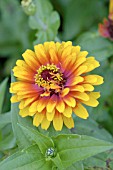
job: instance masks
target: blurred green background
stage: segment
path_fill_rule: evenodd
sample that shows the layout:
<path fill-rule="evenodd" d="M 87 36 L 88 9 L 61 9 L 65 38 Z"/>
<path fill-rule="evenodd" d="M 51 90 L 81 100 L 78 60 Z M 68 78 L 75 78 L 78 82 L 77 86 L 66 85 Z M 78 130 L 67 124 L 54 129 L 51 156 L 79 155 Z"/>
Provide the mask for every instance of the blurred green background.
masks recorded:
<path fill-rule="evenodd" d="M 94 90 L 101 91 L 100 105 L 96 108 L 88 108 L 90 116 L 92 120 L 98 122 L 95 126 L 99 129 L 105 128 L 112 136 L 113 134 L 113 42 L 107 39 L 101 37 L 98 32 L 98 24 L 103 22 L 103 18 L 108 17 L 109 7 L 109 0 L 52 0 L 50 1 L 55 11 L 57 10 L 60 16 L 60 26 L 58 30 L 57 38 L 61 40 L 61 41 L 65 41 L 69 40 L 73 41 L 73 45 L 80 45 L 83 50 L 87 50 L 89 53 L 89 55 L 93 55 L 96 59 L 100 61 L 101 66 L 92 72 L 95 74 L 101 74 L 104 78 L 104 84 Z M 16 60 L 20 58 L 23 52 L 27 49 L 33 49 L 33 43 L 36 39 L 35 35 L 36 31 L 34 28 L 34 30 L 30 29 L 28 22 L 29 17 L 23 12 L 20 1 L 18 0 L 0 0 L 0 83 L 1 81 L 0 90 L 0 102 L 4 103 L 2 109 L 2 113 L 10 111 L 10 95 L 8 91 L 10 82 L 10 76 L 11 70 L 15 64 Z M 76 133 L 92 135 L 91 132 L 87 132 L 88 127 L 91 131 L 92 124 L 87 127 L 86 123 L 82 120 L 78 119 L 78 122 L 75 134 Z M 8 132 L 8 127 L 4 133 L 4 136 L 7 136 Z M 83 127 L 79 125 L 79 122 L 82 122 Z M 8 77 L 8 84 L 7 82 L 6 77 Z M 85 132 L 82 130 L 86 128 Z M 4 80 L 5 78 L 5 82 L 1 82 Z"/>

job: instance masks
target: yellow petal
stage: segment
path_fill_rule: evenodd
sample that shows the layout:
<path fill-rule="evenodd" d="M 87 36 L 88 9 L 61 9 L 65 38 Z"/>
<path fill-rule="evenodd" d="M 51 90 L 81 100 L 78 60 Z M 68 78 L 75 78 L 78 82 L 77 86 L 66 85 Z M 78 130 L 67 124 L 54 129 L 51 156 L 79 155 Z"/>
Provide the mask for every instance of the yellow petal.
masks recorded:
<path fill-rule="evenodd" d="M 84 76 L 84 83 L 92 83 L 90 84 L 97 82 L 97 77 L 94 75 L 86 75 L 88 76 Z"/>
<path fill-rule="evenodd" d="M 63 121 L 66 127 L 70 128 L 68 129 L 74 128 L 74 122 L 72 117 L 68 118 L 64 116 L 63 117 Z"/>
<path fill-rule="evenodd" d="M 41 124 L 41 128 L 47 130 L 48 129 L 50 125 L 50 120 L 49 122 L 45 116 Z"/>
<path fill-rule="evenodd" d="M 89 72 L 100 66 L 99 62 L 94 59 L 96 58 L 92 57 L 87 58 L 86 61 L 81 65 L 86 65 L 87 66 L 87 70 L 84 72 Z"/>
<path fill-rule="evenodd" d="M 40 66 L 37 60 L 34 52 L 30 50 L 26 50 L 22 55 L 25 61 L 30 67 L 32 70 L 36 71 L 36 69 Z"/>
<path fill-rule="evenodd" d="M 71 78 L 73 79 L 68 81 L 69 86 L 73 86 L 81 82 L 83 82 L 84 78 L 80 76 L 76 76 L 78 77 Z"/>
<path fill-rule="evenodd" d="M 94 87 L 90 84 L 82 84 L 82 85 L 84 89 L 84 91 L 93 91 L 94 89 Z"/>
<path fill-rule="evenodd" d="M 23 109 L 24 107 L 25 102 L 26 101 L 22 100 L 19 105 L 19 109 Z"/>
<path fill-rule="evenodd" d="M 85 58 L 88 54 L 88 52 L 86 51 L 81 51 L 77 57 L 78 58 L 84 57 Z"/>
<path fill-rule="evenodd" d="M 44 46 L 41 44 L 39 44 L 34 47 L 36 55 L 36 56 L 38 60 L 41 64 L 47 64 L 49 62 L 47 56 L 45 52 Z"/>
<path fill-rule="evenodd" d="M 78 69 L 74 72 L 76 72 L 76 76 L 78 76 L 84 73 L 85 73 L 86 69 L 87 71 L 87 66 L 82 66 L 78 67 Z"/>
<path fill-rule="evenodd" d="M 100 97 L 100 93 L 98 92 L 91 92 L 89 95 L 89 100 L 87 101 L 83 101 L 81 102 L 89 106 L 95 107 L 100 103 L 95 99 L 98 99 Z"/>
<path fill-rule="evenodd" d="M 32 103 L 29 108 L 29 112 L 36 112 L 37 110 L 38 101 L 36 101 Z"/>
<path fill-rule="evenodd" d="M 104 81 L 103 82 L 103 77 L 98 75 L 94 75 L 97 79 L 97 81 L 91 84 L 95 85 L 99 85 L 103 83 Z"/>
<path fill-rule="evenodd" d="M 17 95 L 13 95 L 10 100 L 11 100 L 11 103 L 14 103 L 19 101 L 18 98 L 18 96 Z"/>
<path fill-rule="evenodd" d="M 73 46 L 72 51 L 73 52 L 74 52 L 78 55 L 79 55 L 81 47 L 79 46 Z"/>
<path fill-rule="evenodd" d="M 54 110 L 50 113 L 51 112 L 46 112 L 46 116 L 48 121 L 52 121 L 55 113 L 55 110 Z"/>
<path fill-rule="evenodd" d="M 66 47 L 65 47 L 62 53 L 61 57 L 62 59 L 71 54 L 72 48 L 72 46 L 70 45 Z"/>
<path fill-rule="evenodd" d="M 72 46 L 72 42 L 70 41 L 66 41 L 68 42 L 62 42 L 61 46 L 62 44 L 64 48 L 70 46 Z"/>
<path fill-rule="evenodd" d="M 63 124 L 63 120 L 61 114 L 60 113 L 58 114 L 55 113 L 55 115 L 53 121 L 53 125 L 56 131 L 61 131 L 62 129 Z"/>
<path fill-rule="evenodd" d="M 64 102 L 71 107 L 75 107 L 76 103 L 76 102 L 75 98 L 74 98 L 70 96 L 67 96 L 63 98 Z"/>
<path fill-rule="evenodd" d="M 58 99 L 56 107 L 57 110 L 62 113 L 63 111 L 64 113 L 65 106 L 64 101 L 62 99 Z"/>
<path fill-rule="evenodd" d="M 100 92 L 91 92 L 89 95 L 89 96 L 94 98 L 97 99 L 100 97 Z"/>
<path fill-rule="evenodd" d="M 71 117 L 72 113 L 72 108 L 71 107 L 66 105 L 65 109 L 63 113 L 64 116 L 67 117 Z"/>
<path fill-rule="evenodd" d="M 52 95 L 47 104 L 47 105 L 46 109 L 47 107 L 47 112 L 50 112 L 51 113 L 54 109 L 57 103 L 57 96 L 56 95 Z"/>
<path fill-rule="evenodd" d="M 53 63 L 57 64 L 59 61 L 56 53 L 54 49 L 52 47 L 49 51 L 49 52 L 51 59 L 51 63 Z"/>
<path fill-rule="evenodd" d="M 71 91 L 75 91 L 84 92 L 84 88 L 83 85 L 76 85 L 72 87 L 71 86 Z"/>
<path fill-rule="evenodd" d="M 29 107 L 25 107 L 24 109 L 20 110 L 19 115 L 23 117 L 25 117 L 29 115 Z"/>
<path fill-rule="evenodd" d="M 90 100 L 89 99 L 89 97 L 86 93 L 82 92 L 84 93 L 79 92 L 75 92 L 74 95 L 75 98 L 80 99 L 86 101 Z"/>
<path fill-rule="evenodd" d="M 40 123 L 38 120 L 38 115 L 36 113 L 33 119 L 33 125 L 37 127 L 41 124 Z"/>
<path fill-rule="evenodd" d="M 24 108 L 25 107 L 29 105 L 34 101 L 36 100 L 37 96 L 35 97 L 29 98 L 25 100 Z"/>
<path fill-rule="evenodd" d="M 113 13 L 113 0 L 110 0 L 109 11 L 110 15 L 111 14 Z"/>
<path fill-rule="evenodd" d="M 45 111 L 44 111 L 40 113 L 36 112 L 36 113 L 33 120 L 33 125 L 38 127 L 43 120 L 44 119 Z"/>
<path fill-rule="evenodd" d="M 79 117 L 84 119 L 88 119 L 87 118 L 89 115 L 86 109 L 82 104 L 78 103 L 77 103 L 76 107 L 73 109 L 74 113 Z"/>
<path fill-rule="evenodd" d="M 77 58 L 75 68 L 76 68 L 84 62 L 86 61 L 86 59 L 83 55 L 83 57 Z"/>
<path fill-rule="evenodd" d="M 61 91 L 61 95 L 59 96 L 63 97 L 66 96 L 69 92 L 70 89 L 69 88 L 65 88 Z"/>
<path fill-rule="evenodd" d="M 39 99 L 39 101 L 37 107 L 37 111 L 40 112 L 46 107 L 48 100 L 48 98 L 43 98 Z"/>

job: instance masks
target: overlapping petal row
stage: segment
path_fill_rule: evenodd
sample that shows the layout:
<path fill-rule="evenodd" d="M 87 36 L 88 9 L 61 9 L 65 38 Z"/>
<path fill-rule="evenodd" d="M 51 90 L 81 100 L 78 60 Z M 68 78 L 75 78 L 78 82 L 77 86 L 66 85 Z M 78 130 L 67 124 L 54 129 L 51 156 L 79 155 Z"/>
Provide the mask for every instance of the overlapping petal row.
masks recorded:
<path fill-rule="evenodd" d="M 69 128 L 74 128 L 74 122 L 72 116 L 72 112 L 81 118 L 87 119 L 88 113 L 83 104 L 90 106 L 95 107 L 99 104 L 97 100 L 100 96 L 100 92 L 93 92 L 94 86 L 99 85 L 103 83 L 103 78 L 98 75 L 92 75 L 86 74 L 89 72 L 100 66 L 98 60 L 97 62 L 93 56 L 86 58 L 88 51 L 80 51 L 80 46 L 72 46 L 72 42 L 68 41 L 68 42 L 56 43 L 52 42 L 46 42 L 43 44 L 36 45 L 34 48 L 34 52 L 30 50 L 26 50 L 24 54 L 22 55 L 24 60 L 17 60 L 16 65 L 13 70 L 14 75 L 17 79 L 17 82 L 11 83 L 10 92 L 14 94 L 11 99 L 11 103 L 20 102 L 19 107 L 20 111 L 19 114 L 23 117 L 29 116 L 33 116 L 33 125 L 38 127 L 41 124 L 41 128 L 47 130 L 52 122 L 55 130 L 61 130 L 64 124 Z"/>

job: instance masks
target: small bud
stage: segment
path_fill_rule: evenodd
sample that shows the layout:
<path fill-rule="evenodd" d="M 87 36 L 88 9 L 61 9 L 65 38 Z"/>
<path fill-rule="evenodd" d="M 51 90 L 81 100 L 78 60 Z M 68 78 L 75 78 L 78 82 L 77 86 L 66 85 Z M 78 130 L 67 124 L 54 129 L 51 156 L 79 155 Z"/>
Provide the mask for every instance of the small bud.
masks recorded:
<path fill-rule="evenodd" d="M 22 7 L 24 11 L 27 15 L 34 15 L 36 11 L 36 7 L 34 3 L 33 4 L 33 0 L 22 0 L 21 3 Z"/>
<path fill-rule="evenodd" d="M 55 149 L 51 147 L 52 148 L 48 148 L 46 151 L 45 156 L 47 158 L 51 158 L 56 156 L 56 150 Z"/>

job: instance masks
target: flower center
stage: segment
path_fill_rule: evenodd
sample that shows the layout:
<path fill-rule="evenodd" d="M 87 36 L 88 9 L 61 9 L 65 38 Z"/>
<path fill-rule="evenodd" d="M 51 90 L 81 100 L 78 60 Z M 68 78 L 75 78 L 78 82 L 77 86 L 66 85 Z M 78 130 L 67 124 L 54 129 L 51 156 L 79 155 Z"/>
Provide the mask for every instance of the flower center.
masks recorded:
<path fill-rule="evenodd" d="M 35 82 L 38 86 L 43 87 L 46 93 L 46 96 L 51 95 L 55 93 L 56 93 L 60 92 L 65 82 L 65 78 L 64 80 L 63 75 L 58 67 L 55 66 L 57 65 L 51 64 L 52 65 L 48 64 L 47 65 L 43 65 L 37 70 L 37 74 L 35 76 Z M 44 95 L 45 97 L 45 94 Z"/>

